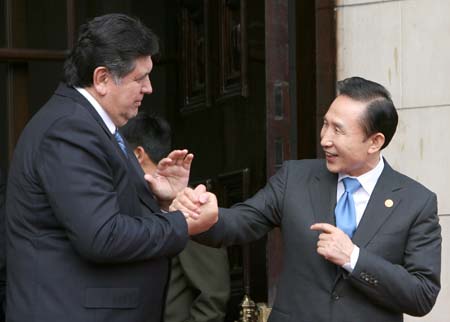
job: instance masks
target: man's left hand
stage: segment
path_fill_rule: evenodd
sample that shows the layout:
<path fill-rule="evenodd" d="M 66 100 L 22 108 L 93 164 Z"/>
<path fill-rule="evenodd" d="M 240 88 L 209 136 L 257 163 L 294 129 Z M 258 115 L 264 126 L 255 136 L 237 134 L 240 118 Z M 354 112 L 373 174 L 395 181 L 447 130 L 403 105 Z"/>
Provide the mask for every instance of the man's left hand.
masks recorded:
<path fill-rule="evenodd" d="M 330 224 L 326 223 L 317 223 L 311 226 L 311 230 L 317 231 L 321 231 L 318 241 L 317 246 L 317 252 L 327 260 L 339 266 L 343 265 L 350 262 L 350 258 L 354 247 L 354 245 L 348 235 L 338 228 Z"/>
<path fill-rule="evenodd" d="M 164 209 L 168 208 L 168 207 L 177 194 L 179 192 L 186 188 L 188 184 L 191 164 L 194 156 L 186 150 L 175 150 L 169 153 L 167 157 L 162 159 L 157 165 L 157 169 L 153 175 L 146 174 L 145 179 L 147 180 L 152 191 L 160 203 L 160 206 Z"/>

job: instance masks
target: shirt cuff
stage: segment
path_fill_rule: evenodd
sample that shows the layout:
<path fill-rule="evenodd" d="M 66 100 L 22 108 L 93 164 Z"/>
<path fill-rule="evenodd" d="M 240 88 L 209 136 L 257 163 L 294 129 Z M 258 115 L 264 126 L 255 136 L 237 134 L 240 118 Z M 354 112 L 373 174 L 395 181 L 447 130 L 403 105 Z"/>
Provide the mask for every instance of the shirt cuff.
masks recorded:
<path fill-rule="evenodd" d="M 357 263 L 359 256 L 360 248 L 357 246 L 355 244 L 350 257 L 350 262 L 348 262 L 342 265 L 342 269 L 343 268 L 350 273 L 352 273 Z"/>

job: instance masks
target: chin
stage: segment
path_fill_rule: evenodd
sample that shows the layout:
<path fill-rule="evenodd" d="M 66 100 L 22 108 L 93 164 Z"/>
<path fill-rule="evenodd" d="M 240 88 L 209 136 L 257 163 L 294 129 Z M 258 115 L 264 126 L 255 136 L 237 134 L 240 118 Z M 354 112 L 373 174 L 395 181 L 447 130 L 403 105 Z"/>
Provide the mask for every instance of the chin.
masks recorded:
<path fill-rule="evenodd" d="M 128 121 L 128 119 L 123 119 L 118 122 L 120 123 L 115 125 L 119 128 L 120 128 L 125 125 Z"/>
<path fill-rule="evenodd" d="M 119 120 L 118 120 L 120 124 L 119 123 L 118 127 L 122 127 L 123 126 L 127 123 L 128 123 L 129 120 L 134 117 L 134 115 L 132 116 L 129 114 L 122 114 Z"/>
<path fill-rule="evenodd" d="M 124 117 L 126 118 L 125 122 L 129 122 L 127 121 L 137 116 L 138 112 L 137 108 L 134 112 L 134 110 L 129 113 Z"/>
<path fill-rule="evenodd" d="M 326 166 L 329 172 L 330 171 L 332 173 L 339 173 L 340 171 L 340 170 L 337 166 L 333 166 L 333 165 L 327 162 L 326 165 Z"/>
<path fill-rule="evenodd" d="M 128 115 L 132 117 L 131 118 L 136 116 L 138 114 L 139 110 L 139 108 L 138 107 L 135 107 L 131 108 L 128 114 L 130 114 Z"/>

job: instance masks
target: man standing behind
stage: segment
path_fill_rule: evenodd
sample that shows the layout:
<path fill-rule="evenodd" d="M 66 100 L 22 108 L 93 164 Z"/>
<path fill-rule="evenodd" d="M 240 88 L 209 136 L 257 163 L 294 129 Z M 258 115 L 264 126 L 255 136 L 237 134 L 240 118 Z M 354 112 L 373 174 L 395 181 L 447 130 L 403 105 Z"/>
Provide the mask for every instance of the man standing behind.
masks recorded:
<path fill-rule="evenodd" d="M 388 145 L 396 130 L 398 115 L 388 92 L 382 85 L 357 77 L 352 77 L 338 83 L 338 94 L 325 115 L 321 132 L 321 143 L 326 160 L 312 160 L 288 161 L 283 166 L 254 197 L 229 209 L 220 209 L 218 224 L 197 239 L 216 245 L 249 242 L 261 237 L 274 227 L 281 227 L 284 252 L 284 263 L 278 284 L 276 297 L 269 321 L 398 322 L 403 321 L 403 313 L 421 317 L 431 311 L 440 290 L 441 248 L 441 230 L 437 213 L 436 195 L 417 182 L 393 170 L 381 155 L 381 150 Z M 211 194 L 203 193 L 204 187 L 199 186 L 195 191 L 187 189 L 172 204 L 171 209 L 200 212 L 200 216 L 217 212 L 217 203 Z"/>
<path fill-rule="evenodd" d="M 216 249 L 199 244 L 193 241 L 189 241 L 185 249 L 178 255 L 172 258 L 170 278 L 165 307 L 164 322 L 221 322 L 225 318 L 227 303 L 230 295 L 229 274 L 229 266 L 226 248 Z M 135 155 L 146 174 L 154 174 L 157 165 L 169 152 L 171 148 L 171 130 L 169 124 L 161 118 L 150 116 L 144 113 L 140 113 L 132 119 L 120 130 L 133 149 Z"/>
<path fill-rule="evenodd" d="M 187 184 L 192 156 L 185 151 L 175 151 L 161 162 L 155 177 L 150 178 L 154 199 L 137 162 L 117 130 L 136 114 L 145 94 L 153 93 L 149 75 L 153 67 L 152 56 L 158 52 L 157 38 L 149 29 L 136 20 L 121 14 L 110 14 L 93 19 L 81 27 L 79 37 L 64 65 L 64 83 L 59 86 L 54 94 L 26 126 L 17 144 L 11 165 L 7 190 L 7 322 L 37 322 L 60 321 L 70 322 L 91 321 L 126 322 L 161 321 L 164 292 L 168 276 L 168 258 L 182 251 L 188 239 L 188 233 L 197 233 L 208 228 L 217 219 L 190 221 L 180 211 L 162 215 L 160 209 L 168 206 L 177 192 Z"/>

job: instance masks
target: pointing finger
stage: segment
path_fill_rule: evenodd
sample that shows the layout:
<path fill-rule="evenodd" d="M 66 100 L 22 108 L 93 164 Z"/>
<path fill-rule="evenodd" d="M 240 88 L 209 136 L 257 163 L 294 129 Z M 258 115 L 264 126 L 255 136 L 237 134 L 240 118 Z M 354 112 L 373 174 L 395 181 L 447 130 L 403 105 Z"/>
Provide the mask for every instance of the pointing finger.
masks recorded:
<path fill-rule="evenodd" d="M 316 223 L 311 226 L 310 229 L 316 231 L 321 231 L 325 233 L 331 233 L 335 232 L 337 228 L 334 226 L 330 224 L 326 223 Z"/>

